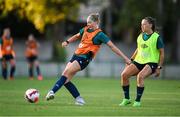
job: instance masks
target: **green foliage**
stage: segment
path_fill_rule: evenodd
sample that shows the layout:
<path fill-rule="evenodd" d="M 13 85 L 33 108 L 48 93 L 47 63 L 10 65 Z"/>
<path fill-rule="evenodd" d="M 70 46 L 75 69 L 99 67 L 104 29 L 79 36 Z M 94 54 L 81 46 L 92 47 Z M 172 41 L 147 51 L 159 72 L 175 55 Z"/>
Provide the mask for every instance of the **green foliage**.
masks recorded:
<path fill-rule="evenodd" d="M 143 0 L 139 1 L 135 0 L 125 0 L 123 5 L 122 9 L 119 14 L 119 20 L 118 25 L 119 29 L 124 29 L 134 27 L 140 27 L 140 25 L 141 19 L 147 16 L 157 17 L 158 15 L 158 7 L 157 0 Z"/>
<path fill-rule="evenodd" d="M 0 7 L 1 17 L 5 17 L 9 12 L 13 12 L 17 14 L 20 18 L 25 18 L 27 19 L 34 24 L 37 29 L 42 32 L 44 31 L 46 25 L 49 24 L 53 24 L 66 18 L 67 17 L 73 18 L 76 16 L 80 1 L 81 0 L 1 0 L 0 3 Z"/>
<path fill-rule="evenodd" d="M 56 42 L 53 44 L 53 60 L 59 62 L 65 62 L 66 60 L 66 52 L 65 48 L 62 47 L 61 44 L 62 43 Z"/>

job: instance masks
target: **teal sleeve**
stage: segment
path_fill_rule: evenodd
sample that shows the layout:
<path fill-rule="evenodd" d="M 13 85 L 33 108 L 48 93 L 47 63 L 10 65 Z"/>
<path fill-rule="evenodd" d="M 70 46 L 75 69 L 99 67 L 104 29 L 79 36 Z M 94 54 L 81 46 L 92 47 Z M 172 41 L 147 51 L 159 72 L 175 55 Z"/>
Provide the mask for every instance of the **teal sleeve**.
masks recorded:
<path fill-rule="evenodd" d="M 3 41 L 2 43 L 2 38 L 0 38 L 0 43 L 2 46 Z"/>
<path fill-rule="evenodd" d="M 81 37 L 82 36 L 84 32 L 84 28 L 80 29 L 79 34 L 80 32 Z"/>
<path fill-rule="evenodd" d="M 157 47 L 158 49 L 163 48 L 164 48 L 164 44 L 162 39 L 159 35 L 157 42 Z"/>
<path fill-rule="evenodd" d="M 109 38 L 105 33 L 101 32 L 100 32 L 94 37 L 93 42 L 94 44 L 99 45 L 102 43 L 106 43 L 105 44 L 111 40 Z"/>

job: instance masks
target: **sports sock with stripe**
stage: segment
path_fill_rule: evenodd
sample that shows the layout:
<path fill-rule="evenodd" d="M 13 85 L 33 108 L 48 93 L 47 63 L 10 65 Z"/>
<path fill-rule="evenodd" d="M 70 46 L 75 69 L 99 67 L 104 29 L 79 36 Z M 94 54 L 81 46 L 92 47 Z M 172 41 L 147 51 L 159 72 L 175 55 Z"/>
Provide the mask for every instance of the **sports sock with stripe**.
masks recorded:
<path fill-rule="evenodd" d="M 66 87 L 66 88 L 71 94 L 75 99 L 77 97 L 80 96 L 80 94 L 78 90 L 75 85 L 71 82 L 70 81 L 67 83 L 63 85 Z"/>
<path fill-rule="evenodd" d="M 55 93 L 63 86 L 67 79 L 67 77 L 65 76 L 61 76 L 61 79 L 60 77 L 58 81 L 57 81 L 52 89 L 53 92 Z"/>

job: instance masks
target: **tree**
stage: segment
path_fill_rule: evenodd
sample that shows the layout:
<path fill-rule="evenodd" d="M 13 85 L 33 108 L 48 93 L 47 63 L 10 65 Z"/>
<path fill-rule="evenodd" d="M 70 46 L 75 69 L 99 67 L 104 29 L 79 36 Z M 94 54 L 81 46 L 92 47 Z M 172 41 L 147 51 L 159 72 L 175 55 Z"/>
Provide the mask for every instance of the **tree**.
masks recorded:
<path fill-rule="evenodd" d="M 123 0 L 123 2 L 121 2 L 121 9 L 115 14 L 117 15 L 116 20 L 117 18 L 116 23 L 113 27 L 120 32 L 123 32 L 123 39 L 124 39 L 130 43 L 132 43 L 136 40 L 134 32 L 136 32 L 136 36 L 137 35 L 140 29 L 140 25 L 141 19 L 147 16 L 151 16 L 155 18 L 156 18 L 157 22 L 158 30 L 161 34 L 165 43 L 168 42 L 168 44 L 171 44 L 170 61 L 174 62 L 175 63 L 180 62 L 179 48 L 180 48 L 178 45 L 180 41 L 180 37 L 178 33 L 180 29 L 180 13 L 177 11 L 180 11 L 180 1 L 178 0 L 139 0 L 141 1 L 133 0 Z M 117 7 L 112 7 L 115 8 L 120 6 L 115 6 Z M 117 0 L 116 0 L 114 1 L 119 1 Z"/>
<path fill-rule="evenodd" d="M 143 0 L 139 1 L 135 0 L 124 0 L 121 10 L 118 15 L 118 21 L 116 25 L 117 26 L 119 30 L 124 32 L 124 39 L 129 42 L 127 43 L 132 43 L 133 41 L 134 36 L 134 32 L 140 30 L 140 25 L 141 19 L 145 17 L 146 16 L 152 16 L 157 18 L 158 17 L 158 13 L 157 11 L 158 5 L 156 0 Z"/>
<path fill-rule="evenodd" d="M 47 24 L 55 24 L 55 23 L 63 20 L 68 17 L 69 18 L 75 18 L 76 15 L 77 17 L 77 12 L 80 1 L 81 0 L 1 0 L 0 3 L 0 9 L 1 17 L 3 17 L 7 16 L 8 13 L 13 12 L 19 16 L 19 18 L 26 18 L 35 25 L 36 28 L 41 32 L 43 32 L 44 31 Z"/>
<path fill-rule="evenodd" d="M 64 61 L 65 59 L 65 50 L 59 46 L 59 45 L 58 41 L 63 39 L 64 35 L 64 20 L 67 19 L 75 20 L 78 14 L 78 10 L 80 3 L 80 2 L 84 2 L 84 0 L 0 0 L 0 18 L 5 17 L 9 14 L 12 13 L 17 15 L 19 19 L 26 19 L 34 24 L 35 28 L 41 32 L 46 34 L 46 38 L 52 39 L 53 43 L 53 59 L 56 59 Z"/>
<path fill-rule="evenodd" d="M 164 38 L 166 38 L 166 42 L 168 42 L 168 44 L 171 44 L 170 52 L 170 56 L 168 61 L 171 61 L 173 63 L 177 63 L 179 62 L 180 64 L 180 51 L 179 53 L 180 47 L 179 45 L 180 41 L 180 37 L 179 33 L 180 29 L 180 15 L 178 11 L 180 11 L 180 1 L 178 0 L 165 0 L 164 3 L 164 10 L 162 10 L 166 13 L 163 15 L 165 15 L 163 27 L 164 27 Z M 179 59 L 178 57 L 179 55 Z"/>

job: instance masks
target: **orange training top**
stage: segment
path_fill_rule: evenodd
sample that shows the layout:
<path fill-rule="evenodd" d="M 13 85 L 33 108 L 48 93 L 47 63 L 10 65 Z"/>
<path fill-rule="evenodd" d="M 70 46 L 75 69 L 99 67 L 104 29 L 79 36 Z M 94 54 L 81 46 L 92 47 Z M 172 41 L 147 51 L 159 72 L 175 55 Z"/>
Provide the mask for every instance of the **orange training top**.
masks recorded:
<path fill-rule="evenodd" d="M 37 56 L 38 52 L 37 50 L 38 46 L 38 42 L 37 44 L 36 40 L 28 40 L 26 44 L 27 44 L 27 47 L 25 52 L 25 56 L 28 57 Z"/>
<path fill-rule="evenodd" d="M 84 33 L 83 33 L 81 41 L 78 47 L 75 52 L 76 55 L 86 54 L 91 51 L 93 53 L 93 57 L 95 56 L 98 51 L 100 47 L 100 45 L 94 45 L 93 43 L 93 39 L 100 31 L 101 33 L 101 29 L 97 29 L 92 32 L 89 32 L 87 31 L 88 29 L 87 25 L 84 29 Z"/>
<path fill-rule="evenodd" d="M 3 43 L 2 44 L 1 50 L 2 48 L 2 55 L 5 56 L 3 55 L 8 55 L 13 54 L 11 55 L 15 56 L 15 53 L 13 49 L 13 38 L 12 37 L 9 39 L 7 39 L 7 38 L 3 36 L 2 39 Z"/>

